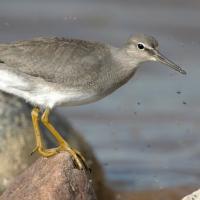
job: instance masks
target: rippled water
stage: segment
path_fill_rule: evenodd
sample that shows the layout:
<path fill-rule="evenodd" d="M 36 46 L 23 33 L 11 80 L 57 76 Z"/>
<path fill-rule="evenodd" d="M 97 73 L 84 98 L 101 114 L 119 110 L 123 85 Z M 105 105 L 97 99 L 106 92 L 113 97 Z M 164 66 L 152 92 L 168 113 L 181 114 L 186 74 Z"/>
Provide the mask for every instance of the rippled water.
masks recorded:
<path fill-rule="evenodd" d="M 109 182 L 114 188 L 140 190 L 154 188 L 160 188 L 192 184 L 198 184 L 200 180 L 200 111 L 199 104 L 200 100 L 199 81 L 200 69 L 199 65 L 200 39 L 200 3 L 194 0 L 188 1 L 177 0 L 173 1 L 144 0 L 140 1 L 116 1 L 112 0 L 106 1 L 94 1 L 90 0 L 68 1 L 61 0 L 53 1 L 32 1 L 18 0 L 14 1 L 0 0 L 0 41 L 4 42 L 40 36 L 62 36 L 80 38 L 108 42 L 116 46 L 122 45 L 130 34 L 141 32 L 153 35 L 160 41 L 160 49 L 167 56 L 176 62 L 184 66 L 184 69 L 188 72 L 187 76 L 183 76 L 162 65 L 154 63 L 147 63 L 142 66 L 131 81 L 110 96 L 94 104 L 71 108 L 57 109 L 70 120 L 73 124 L 86 138 L 93 147 L 99 160 L 103 165 Z"/>

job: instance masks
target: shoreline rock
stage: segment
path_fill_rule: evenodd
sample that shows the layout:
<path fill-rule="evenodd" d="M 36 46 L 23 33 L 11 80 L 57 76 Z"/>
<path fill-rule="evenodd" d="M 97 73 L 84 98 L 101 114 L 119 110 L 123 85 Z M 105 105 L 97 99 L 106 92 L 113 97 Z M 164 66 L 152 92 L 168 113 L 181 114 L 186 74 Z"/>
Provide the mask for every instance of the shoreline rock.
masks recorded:
<path fill-rule="evenodd" d="M 50 158 L 40 158 L 28 168 L 12 182 L 0 198 L 0 200 L 30 200 L 34 199 L 41 200 L 69 200 L 73 199 L 76 200 L 97 200 L 93 187 L 93 183 L 89 173 L 84 170 L 80 170 L 76 169 L 70 155 L 66 152 L 62 152 Z"/>
<path fill-rule="evenodd" d="M 18 98 L 8 94 L 0 92 L 0 121 L 1 119 L 0 128 L 0 158 L 1 162 L 0 169 L 0 194 L 4 191 L 14 179 L 18 175 L 22 173 L 26 169 L 39 157 L 36 152 L 32 157 L 30 154 L 35 146 L 35 140 L 33 132 L 33 128 L 31 118 L 31 111 L 32 107 L 24 102 L 24 101 Z M 76 131 L 66 119 L 61 118 L 57 112 L 52 112 L 50 116 L 51 121 L 62 135 L 69 143 L 72 147 L 76 148 L 83 154 L 86 159 L 89 166 L 92 170 L 91 175 L 93 182 L 94 189 L 98 199 L 114 199 L 114 195 L 111 189 L 107 187 L 106 182 L 103 171 L 90 146 L 84 139 L 79 132 Z M 54 141 L 48 131 L 41 125 L 41 129 L 46 143 L 48 148 L 51 148 L 56 146 Z"/>

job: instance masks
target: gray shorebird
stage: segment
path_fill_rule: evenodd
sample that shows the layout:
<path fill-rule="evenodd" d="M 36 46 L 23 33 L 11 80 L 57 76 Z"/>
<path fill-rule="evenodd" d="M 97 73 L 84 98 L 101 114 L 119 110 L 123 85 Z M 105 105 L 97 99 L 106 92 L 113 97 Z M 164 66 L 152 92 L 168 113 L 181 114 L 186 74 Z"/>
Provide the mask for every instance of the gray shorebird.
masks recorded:
<path fill-rule="evenodd" d="M 50 110 L 57 106 L 63 105 L 70 106 L 80 105 L 97 101 L 110 94 L 128 81 L 135 73 L 140 64 L 147 61 L 157 61 L 167 65 L 182 74 L 187 73 L 180 67 L 162 55 L 158 50 L 158 43 L 155 38 L 143 34 L 130 37 L 123 47 L 117 48 L 107 44 L 76 39 L 57 38 L 37 38 L 25 41 L 18 41 L 14 43 L 0 44 L 0 90 L 21 97 L 34 106 L 31 114 L 33 123 L 36 141 L 36 146 L 33 152 L 38 151 L 39 154 L 46 157 L 52 156 L 62 151 L 68 151 L 71 155 L 76 164 L 79 169 L 83 169 L 86 165 L 84 157 L 76 150 L 71 148 L 69 144 L 60 135 L 49 121 L 49 116 Z M 42 140 L 39 125 L 40 120 L 58 142 L 59 146 L 51 149 L 46 149 Z"/>

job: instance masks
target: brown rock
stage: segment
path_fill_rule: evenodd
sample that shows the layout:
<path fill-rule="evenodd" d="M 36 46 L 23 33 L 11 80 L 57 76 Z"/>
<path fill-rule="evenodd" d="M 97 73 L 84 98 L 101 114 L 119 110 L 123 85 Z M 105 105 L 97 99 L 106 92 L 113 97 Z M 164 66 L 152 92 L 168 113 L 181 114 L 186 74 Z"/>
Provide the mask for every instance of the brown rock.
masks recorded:
<path fill-rule="evenodd" d="M 31 199 L 40 200 L 91 200 L 96 199 L 92 185 L 93 184 L 89 176 L 91 175 L 85 171 L 76 169 L 69 154 L 66 151 L 55 156 L 48 158 L 40 158 L 20 175 L 14 181 L 6 190 L 0 198 L 0 200 L 33 200 Z"/>
<path fill-rule="evenodd" d="M 14 180 L 16 176 L 20 174 L 38 158 L 38 154 L 36 152 L 32 157 L 30 154 L 35 146 L 35 140 L 33 131 L 33 127 L 31 119 L 31 111 L 32 107 L 27 104 L 22 100 L 6 93 L 0 92 L 0 158 L 1 162 L 0 167 L 0 196 L 3 192 L 10 184 Z M 54 124 L 56 128 L 69 143 L 73 148 L 77 148 L 87 160 L 87 163 L 92 170 L 91 175 L 93 181 L 94 189 L 98 199 L 108 199 L 110 200 L 114 198 L 112 191 L 106 184 L 103 171 L 91 148 L 78 131 L 75 130 L 67 120 L 60 117 L 57 112 L 52 112 L 50 117 L 50 121 Z M 47 130 L 42 125 L 41 127 L 44 138 L 44 140 L 48 148 L 51 148 L 56 146 L 55 142 Z"/>

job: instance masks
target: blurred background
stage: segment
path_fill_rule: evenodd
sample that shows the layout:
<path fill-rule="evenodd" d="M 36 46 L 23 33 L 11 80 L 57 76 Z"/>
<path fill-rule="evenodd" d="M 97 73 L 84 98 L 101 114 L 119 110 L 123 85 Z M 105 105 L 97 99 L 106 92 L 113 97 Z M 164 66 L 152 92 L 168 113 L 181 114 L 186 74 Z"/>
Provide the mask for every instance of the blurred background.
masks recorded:
<path fill-rule="evenodd" d="M 149 63 L 143 64 L 132 79 L 124 86 L 111 95 L 100 101 L 89 105 L 69 108 L 65 107 L 56 109 L 63 117 L 71 121 L 74 127 L 80 131 L 93 148 L 96 155 L 105 170 L 108 182 L 113 188 L 121 190 L 141 190 L 158 189 L 186 185 L 198 185 L 200 181 L 200 106 L 199 78 L 200 72 L 199 62 L 200 42 L 200 2 L 195 0 L 186 1 L 182 0 L 106 0 L 99 1 L 95 0 L 12 0 L 0 0 L 0 43 L 7 42 L 41 36 L 59 36 L 73 38 L 79 38 L 87 40 L 95 40 L 111 44 L 117 47 L 123 45 L 131 34 L 143 33 L 155 36 L 160 43 L 161 52 L 184 68 L 188 72 L 187 76 L 183 76 L 158 63 Z"/>

